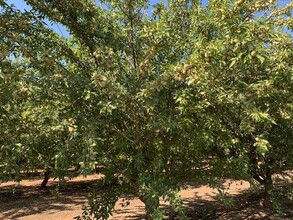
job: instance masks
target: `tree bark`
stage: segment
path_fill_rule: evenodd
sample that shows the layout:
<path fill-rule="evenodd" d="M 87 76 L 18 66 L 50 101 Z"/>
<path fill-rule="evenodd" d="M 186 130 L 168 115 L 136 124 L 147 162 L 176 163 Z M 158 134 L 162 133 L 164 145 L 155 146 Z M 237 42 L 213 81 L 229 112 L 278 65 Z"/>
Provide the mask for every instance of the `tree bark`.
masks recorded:
<path fill-rule="evenodd" d="M 51 172 L 52 173 L 51 169 L 48 168 L 48 170 L 47 168 L 44 174 L 44 178 L 41 184 L 41 187 L 44 188 L 45 188 L 47 184 L 50 177 Z"/>
<path fill-rule="evenodd" d="M 273 164 L 273 160 L 267 155 L 265 156 L 264 161 L 264 165 L 263 170 L 259 169 L 257 165 L 258 161 L 258 157 L 255 146 L 250 146 L 250 151 L 251 172 L 252 177 L 260 184 L 264 187 L 263 200 L 262 206 L 266 207 L 270 207 L 271 205 L 271 197 L 270 193 L 273 188 L 273 184 L 272 177 L 273 172 L 272 168 Z"/>
<path fill-rule="evenodd" d="M 264 190 L 264 204 L 263 202 L 264 207 L 270 207 L 271 205 L 271 190 L 273 189 L 272 172 L 273 174 L 272 169 L 271 167 L 273 162 L 269 159 L 271 158 L 266 157 L 265 160 L 265 164 L 266 168 L 265 173 Z"/>
<path fill-rule="evenodd" d="M 147 207 L 147 199 L 145 197 L 141 196 L 139 198 L 145 205 L 146 214 L 145 217 L 146 220 L 150 220 L 154 219 L 152 217 L 152 215 L 154 211 L 154 209 L 149 210 Z M 160 207 L 159 206 L 159 198 L 155 199 L 157 200 L 156 203 L 157 207 L 156 208 Z"/>
<path fill-rule="evenodd" d="M 263 206 L 266 207 L 270 207 L 271 205 L 271 197 L 270 193 L 272 189 L 272 184 L 265 184 L 264 187 L 263 203 Z"/>

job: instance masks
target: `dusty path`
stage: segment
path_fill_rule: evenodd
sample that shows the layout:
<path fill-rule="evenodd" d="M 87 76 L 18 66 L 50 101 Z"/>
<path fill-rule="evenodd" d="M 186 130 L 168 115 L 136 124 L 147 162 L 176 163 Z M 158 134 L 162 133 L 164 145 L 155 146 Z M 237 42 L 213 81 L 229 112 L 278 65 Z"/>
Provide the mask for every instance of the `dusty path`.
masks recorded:
<path fill-rule="evenodd" d="M 102 176 L 96 175 L 92 175 L 85 179 L 82 177 L 78 177 L 70 181 L 70 190 L 60 192 L 58 196 L 52 196 L 53 192 L 39 188 L 41 181 L 39 179 L 30 181 L 26 180 L 21 182 L 16 188 L 22 190 L 18 190 L 13 194 L 11 187 L 14 183 L 4 183 L 0 185 L 0 219 L 27 220 L 68 220 L 82 214 L 82 206 L 87 204 L 88 189 Z M 266 213 L 258 210 L 250 210 L 249 216 L 254 218 L 248 218 L 242 213 L 240 218 L 239 213 L 235 214 L 235 218 L 221 213 L 222 217 L 216 217 L 218 212 L 222 212 L 222 209 L 218 209 L 219 203 L 216 201 L 217 191 L 203 185 L 199 186 L 188 185 L 187 189 L 182 189 L 181 194 L 185 205 L 191 210 L 196 209 L 197 211 L 193 213 L 191 219 L 204 219 L 201 217 L 205 215 L 205 219 L 260 219 L 266 216 Z M 138 219 L 143 219 L 144 213 L 144 204 L 138 199 L 134 198 L 130 200 L 130 205 L 126 207 L 121 207 L 122 199 L 116 203 L 114 215 L 110 219 L 114 220 L 127 219 L 131 220 Z M 232 195 L 237 195 L 249 189 L 249 183 L 241 181 L 230 182 L 226 181 L 225 186 L 230 185 L 228 192 Z M 52 185 L 56 184 L 56 181 L 49 181 L 49 189 L 53 190 Z M 241 210 L 246 213 L 248 210 Z"/>

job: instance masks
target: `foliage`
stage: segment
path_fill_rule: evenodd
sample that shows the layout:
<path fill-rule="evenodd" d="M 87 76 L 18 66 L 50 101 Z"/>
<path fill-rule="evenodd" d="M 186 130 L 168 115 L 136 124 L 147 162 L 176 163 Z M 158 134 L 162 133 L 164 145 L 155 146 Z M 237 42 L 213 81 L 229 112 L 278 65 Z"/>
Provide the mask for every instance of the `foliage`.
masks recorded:
<path fill-rule="evenodd" d="M 89 214 L 98 219 L 107 219 L 119 197 L 129 193 L 136 195 L 145 203 L 148 218 L 163 219 L 164 213 L 159 208 L 159 198 L 163 197 L 182 218 L 186 218 L 178 192 L 182 182 L 188 179 L 193 181 L 202 180 L 213 185 L 217 179 L 228 175 L 237 178 L 253 178 L 265 187 L 266 198 L 272 189 L 272 174 L 292 168 L 293 99 L 292 36 L 282 29 L 292 30 L 292 3 L 283 8 L 277 8 L 277 1 L 248 0 L 228 1 L 210 0 L 206 8 L 198 0 L 171 0 L 153 5 L 153 13 L 149 15 L 150 2 L 145 0 L 102 0 L 99 5 L 89 0 L 60 1 L 54 0 L 26 0 L 33 10 L 22 12 L 0 0 L 1 31 L 0 114 L 1 179 L 6 180 L 10 177 L 20 180 L 20 173 L 26 170 L 47 169 L 52 170 L 52 175 L 62 180 L 71 175 L 67 170 L 78 163 L 83 176 L 89 174 L 98 165 L 105 176 L 104 183 L 115 185 L 115 189 L 100 197 L 92 197 L 90 211 L 85 208 L 84 219 Z M 71 35 L 67 38 L 60 36 L 48 27 L 46 21 L 55 22 L 64 26 Z"/>

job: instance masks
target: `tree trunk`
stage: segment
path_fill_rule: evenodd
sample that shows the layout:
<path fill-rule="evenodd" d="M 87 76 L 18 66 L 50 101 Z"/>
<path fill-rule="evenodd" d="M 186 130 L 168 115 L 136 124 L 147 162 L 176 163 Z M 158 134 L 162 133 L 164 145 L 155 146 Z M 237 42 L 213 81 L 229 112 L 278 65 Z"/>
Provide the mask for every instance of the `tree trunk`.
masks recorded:
<path fill-rule="evenodd" d="M 264 198 L 263 196 L 264 201 L 263 203 L 264 207 L 270 207 L 271 205 L 271 191 L 273 188 L 272 174 L 272 170 L 271 165 L 272 167 L 272 162 L 267 156 L 265 160 L 266 169 L 265 173 L 264 188 Z"/>
<path fill-rule="evenodd" d="M 266 207 L 270 207 L 271 205 L 271 199 L 270 192 L 272 189 L 272 184 L 265 184 L 264 187 L 263 203 L 263 206 Z"/>
<path fill-rule="evenodd" d="M 41 184 L 41 187 L 44 188 L 45 188 L 47 184 L 50 177 L 51 172 L 52 173 L 51 169 L 48 168 L 48 170 L 47 168 L 44 174 L 44 178 Z"/>
<path fill-rule="evenodd" d="M 152 220 L 151 216 L 146 210 L 146 214 L 145 219 L 148 220 Z"/>
<path fill-rule="evenodd" d="M 147 199 L 145 197 L 141 196 L 139 198 L 145 205 L 146 214 L 145 217 L 146 220 L 151 220 L 153 219 L 152 214 L 154 213 L 155 209 L 159 207 L 159 198 L 153 198 L 156 199 L 156 207 L 154 207 L 150 209 L 148 208 L 147 203 Z"/>
<path fill-rule="evenodd" d="M 250 146 L 250 155 L 251 174 L 254 179 L 260 184 L 264 187 L 263 202 L 264 203 L 262 203 L 264 207 L 270 207 L 271 205 L 271 198 L 270 193 L 273 188 L 272 173 L 273 175 L 272 165 L 273 167 L 273 160 L 267 155 L 265 156 L 264 161 L 264 166 L 263 170 L 259 169 L 257 165 L 259 161 L 255 146 Z"/>

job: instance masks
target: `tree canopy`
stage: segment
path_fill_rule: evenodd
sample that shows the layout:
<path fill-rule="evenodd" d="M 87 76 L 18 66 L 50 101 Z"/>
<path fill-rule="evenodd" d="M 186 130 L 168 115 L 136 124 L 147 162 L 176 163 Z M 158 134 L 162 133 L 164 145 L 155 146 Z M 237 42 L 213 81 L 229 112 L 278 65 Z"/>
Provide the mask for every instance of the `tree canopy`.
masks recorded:
<path fill-rule="evenodd" d="M 1 0 L 0 11 L 0 124 L 0 180 L 13 179 L 20 181 L 22 172 L 40 169 L 51 171 L 51 175 L 60 179 L 73 175 L 67 170 L 75 165 L 79 165 L 81 174 L 87 175 L 99 166 L 106 184 L 116 184 L 115 189 L 102 197 L 91 201 L 92 213 L 99 220 L 108 218 L 118 198 L 130 192 L 145 202 L 148 218 L 161 219 L 164 214 L 159 208 L 159 197 L 163 197 L 184 218 L 184 212 L 178 192 L 182 183 L 186 180 L 212 182 L 217 178 L 228 176 L 245 179 L 253 179 L 265 187 L 265 195 L 267 199 L 273 186 L 272 175 L 293 168 L 293 75 L 292 2 L 280 9 L 276 0 L 210 0 L 207 6 L 203 6 L 199 0 L 170 0 L 165 3 L 156 3 L 150 15 L 150 2 L 146 0 L 101 0 L 98 4 L 90 0 L 59 1 L 55 0 L 25 0 L 32 10 L 23 12 Z M 62 24 L 71 35 L 67 38 L 59 35 L 47 25 L 47 21 Z"/>

